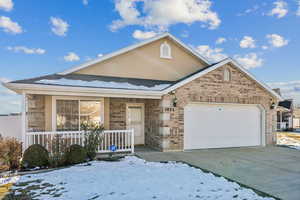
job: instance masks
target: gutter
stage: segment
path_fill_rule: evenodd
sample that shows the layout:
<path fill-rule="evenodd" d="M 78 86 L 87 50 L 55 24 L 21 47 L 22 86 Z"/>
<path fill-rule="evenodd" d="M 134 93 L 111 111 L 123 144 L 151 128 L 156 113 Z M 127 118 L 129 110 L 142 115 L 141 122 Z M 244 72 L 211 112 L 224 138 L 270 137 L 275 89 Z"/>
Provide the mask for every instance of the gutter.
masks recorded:
<path fill-rule="evenodd" d="M 115 97 L 140 98 L 157 99 L 161 99 L 162 95 L 163 95 L 162 91 L 155 91 L 135 90 L 119 89 L 97 88 L 82 87 L 64 86 L 45 85 L 35 84 L 29 84 L 9 83 L 2 84 L 9 89 L 14 91 L 19 94 L 23 92 L 28 93 L 34 94 L 57 95 L 65 95 L 76 96 L 81 95 L 92 96 Z"/>

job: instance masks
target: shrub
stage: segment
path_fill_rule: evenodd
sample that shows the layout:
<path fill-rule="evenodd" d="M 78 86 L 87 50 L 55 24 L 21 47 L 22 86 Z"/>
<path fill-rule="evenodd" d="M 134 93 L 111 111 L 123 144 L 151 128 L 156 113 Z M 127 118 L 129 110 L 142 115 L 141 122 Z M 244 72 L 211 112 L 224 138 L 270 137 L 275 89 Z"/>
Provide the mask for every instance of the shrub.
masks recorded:
<path fill-rule="evenodd" d="M 10 170 L 18 169 L 20 166 L 20 160 L 22 153 L 22 143 L 20 142 L 15 138 L 2 138 L 1 134 L 0 137 L 0 171 L 11 169 Z"/>
<path fill-rule="evenodd" d="M 72 145 L 71 145 L 66 153 L 66 160 L 67 164 L 76 164 L 85 162 L 86 158 L 87 158 L 87 154 L 85 149 L 81 146 L 76 144 Z"/>
<path fill-rule="evenodd" d="M 84 146 L 85 149 L 87 153 L 87 157 L 92 160 L 96 157 L 96 154 L 98 147 L 100 144 L 102 140 L 102 134 L 104 130 L 104 129 L 103 125 L 96 123 L 86 122 L 88 123 L 84 123 L 81 125 L 81 129 L 84 130 L 85 135 Z"/>
<path fill-rule="evenodd" d="M 64 138 L 63 138 L 59 135 L 55 135 L 55 136 L 50 142 L 49 140 L 50 152 L 51 152 L 49 156 L 49 165 L 52 167 L 57 167 L 64 166 L 66 163 L 66 153 L 70 145 L 70 139 Z"/>
<path fill-rule="evenodd" d="M 38 144 L 34 144 L 27 148 L 24 154 L 22 162 L 22 167 L 27 168 L 41 167 L 45 167 L 48 166 L 49 162 L 49 156 L 48 152 L 43 146 Z"/>

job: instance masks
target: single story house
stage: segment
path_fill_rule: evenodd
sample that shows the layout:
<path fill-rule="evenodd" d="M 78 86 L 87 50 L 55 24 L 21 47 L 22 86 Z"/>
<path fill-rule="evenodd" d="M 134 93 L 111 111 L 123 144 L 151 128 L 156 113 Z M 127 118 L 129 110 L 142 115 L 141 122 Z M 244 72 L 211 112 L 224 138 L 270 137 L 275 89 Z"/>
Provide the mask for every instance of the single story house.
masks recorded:
<path fill-rule="evenodd" d="M 273 134 L 273 129 L 276 122 L 276 112 L 275 105 L 282 100 L 280 96 L 265 84 L 260 81 L 233 59 L 228 58 L 216 63 L 211 63 L 191 48 L 169 33 L 164 33 L 148 40 L 133 45 L 103 56 L 97 59 L 55 74 L 29 79 L 10 82 L 5 84 L 6 87 L 18 93 L 23 95 L 23 113 L 22 117 L 23 135 L 25 146 L 32 143 L 27 137 L 34 135 L 38 137 L 52 133 L 62 133 L 69 135 L 79 134 L 81 123 L 87 121 L 101 122 L 111 136 L 104 141 L 104 145 L 116 143 L 121 150 L 124 139 L 126 147 L 126 139 L 119 136 L 112 140 L 113 134 L 118 135 L 124 130 L 133 130 L 134 138 L 131 138 L 132 145 L 145 145 L 163 151 L 180 151 L 193 149 L 256 146 L 276 143 L 276 138 Z M 41 144 L 45 138 L 38 140 Z"/>
<path fill-rule="evenodd" d="M 298 106 L 294 108 L 293 117 L 293 128 L 296 129 L 300 129 L 300 106 Z"/>
<path fill-rule="evenodd" d="M 291 99 L 286 99 L 284 100 L 279 102 L 277 108 L 277 130 L 289 130 L 293 129 L 293 113 L 294 109 L 293 100 Z"/>

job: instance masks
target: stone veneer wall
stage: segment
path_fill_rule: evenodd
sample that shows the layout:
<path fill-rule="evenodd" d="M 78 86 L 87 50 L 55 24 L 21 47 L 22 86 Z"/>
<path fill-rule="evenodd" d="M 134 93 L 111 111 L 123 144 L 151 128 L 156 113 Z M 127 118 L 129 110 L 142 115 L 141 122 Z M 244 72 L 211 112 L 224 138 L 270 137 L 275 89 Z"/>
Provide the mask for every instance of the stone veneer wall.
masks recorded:
<path fill-rule="evenodd" d="M 27 103 L 28 111 L 27 109 L 28 126 L 28 130 L 29 132 L 40 131 L 45 131 L 45 96 L 43 95 L 26 95 L 27 99 Z"/>
<path fill-rule="evenodd" d="M 126 129 L 126 103 L 144 103 L 145 107 L 145 144 L 153 148 L 159 149 L 161 145 L 160 143 L 161 141 L 161 137 L 159 134 L 159 112 L 160 114 L 159 104 L 160 100 L 144 99 L 139 99 L 119 98 L 110 98 L 110 129 L 113 130 L 119 130 Z"/>
<path fill-rule="evenodd" d="M 266 110 L 266 143 L 271 144 L 275 143 L 276 139 L 273 134 L 273 126 L 276 119 L 276 114 L 275 109 L 270 111 L 270 106 L 273 98 L 267 91 L 261 88 L 258 84 L 236 68 L 230 65 L 226 65 L 215 70 L 175 90 L 175 94 L 177 98 L 178 102 L 176 107 L 173 107 L 173 100 L 174 96 L 170 94 L 163 96 L 160 106 L 161 113 L 160 116 L 161 121 L 160 126 L 160 135 L 162 135 L 161 148 L 164 151 L 179 151 L 183 150 L 184 141 L 184 108 L 188 103 L 195 102 L 205 102 L 228 103 L 253 104 L 260 104 Z M 224 66 L 231 70 L 231 81 L 227 82 L 223 81 L 223 76 Z"/>

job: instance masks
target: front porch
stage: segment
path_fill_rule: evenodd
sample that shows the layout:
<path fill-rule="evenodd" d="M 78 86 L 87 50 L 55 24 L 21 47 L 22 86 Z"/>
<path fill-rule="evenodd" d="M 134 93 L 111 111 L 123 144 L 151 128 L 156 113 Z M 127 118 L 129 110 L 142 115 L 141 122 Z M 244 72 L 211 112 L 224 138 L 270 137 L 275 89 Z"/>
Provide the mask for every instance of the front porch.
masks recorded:
<path fill-rule="evenodd" d="M 276 130 L 279 131 L 283 131 L 288 130 L 293 128 L 293 116 L 292 111 L 283 107 L 278 107 L 277 110 L 277 123 Z"/>
<path fill-rule="evenodd" d="M 55 136 L 69 140 L 71 144 L 75 144 L 84 145 L 84 133 L 81 129 L 81 124 L 88 121 L 102 124 L 104 127 L 102 142 L 98 149 L 98 153 L 106 153 L 111 152 L 110 148 L 113 144 L 117 148 L 116 152 L 134 152 L 134 145 L 144 145 L 152 148 L 159 149 L 161 144 L 159 132 L 159 127 L 160 111 L 159 107 L 160 99 L 125 98 L 107 97 L 66 96 L 57 96 L 34 94 L 23 94 L 23 105 L 22 119 L 23 131 L 22 135 L 23 147 L 24 150 L 33 144 L 40 144 L 51 151 L 51 142 Z"/>

